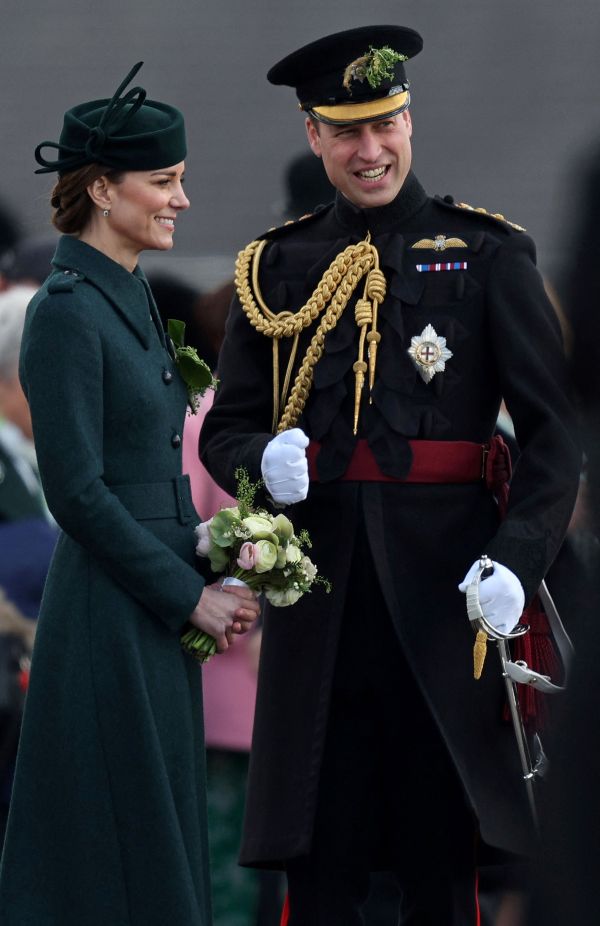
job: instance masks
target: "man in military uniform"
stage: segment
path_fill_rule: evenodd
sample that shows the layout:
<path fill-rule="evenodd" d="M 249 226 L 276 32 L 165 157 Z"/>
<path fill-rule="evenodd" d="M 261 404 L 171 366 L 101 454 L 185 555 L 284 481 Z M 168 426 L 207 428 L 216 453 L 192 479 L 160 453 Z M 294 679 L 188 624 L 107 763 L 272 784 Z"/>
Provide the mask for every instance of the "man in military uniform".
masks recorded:
<path fill-rule="evenodd" d="M 411 168 L 410 96 L 403 63 L 422 49 L 421 37 L 410 29 L 376 25 L 328 36 L 288 56 L 269 71 L 271 83 L 295 86 L 311 146 L 338 192 L 334 202 L 302 220 L 268 232 L 239 254 L 236 275 L 237 291 L 219 364 L 221 385 L 199 442 L 205 464 L 231 493 L 236 466 L 264 479 L 267 494 L 278 505 L 295 503 L 292 520 L 311 532 L 314 560 L 333 585 L 332 594 L 308 594 L 291 610 L 270 609 L 266 617 L 241 863 L 287 869 L 291 926 L 360 924 L 371 870 L 393 870 L 403 893 L 403 923 L 465 926 L 479 922 L 476 869 L 495 851 L 496 861 L 528 855 L 536 844 L 511 728 L 502 723 L 503 695 L 501 675 L 489 664 L 478 682 L 473 678 L 472 639 L 462 592 L 484 552 L 494 560 L 494 574 L 481 585 L 484 616 L 499 630 L 512 630 L 560 546 L 574 500 L 579 466 L 558 324 L 535 267 L 533 242 L 503 217 L 427 195 Z M 502 397 L 513 416 L 521 453 L 503 522 L 492 490 L 504 479 L 493 431 Z"/>

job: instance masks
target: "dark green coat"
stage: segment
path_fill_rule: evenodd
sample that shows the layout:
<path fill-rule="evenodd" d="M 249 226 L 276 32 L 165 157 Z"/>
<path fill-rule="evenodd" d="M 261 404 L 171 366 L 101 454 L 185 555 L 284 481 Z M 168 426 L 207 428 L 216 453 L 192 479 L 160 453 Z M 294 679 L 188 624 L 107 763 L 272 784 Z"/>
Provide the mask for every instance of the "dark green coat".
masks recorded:
<path fill-rule="evenodd" d="M 0 920 L 4 926 L 201 926 L 210 923 L 200 669 L 180 649 L 179 632 L 199 599 L 204 582 L 194 567 L 194 526 L 199 520 L 192 506 L 187 477 L 181 477 L 181 437 L 187 394 L 151 314 L 147 283 L 138 269 L 132 275 L 110 259 L 76 239 L 62 238 L 54 261 L 56 269 L 29 306 L 22 346 L 21 379 L 31 406 L 40 471 L 48 504 L 62 530 L 49 574 L 40 616 L 0 882 Z"/>

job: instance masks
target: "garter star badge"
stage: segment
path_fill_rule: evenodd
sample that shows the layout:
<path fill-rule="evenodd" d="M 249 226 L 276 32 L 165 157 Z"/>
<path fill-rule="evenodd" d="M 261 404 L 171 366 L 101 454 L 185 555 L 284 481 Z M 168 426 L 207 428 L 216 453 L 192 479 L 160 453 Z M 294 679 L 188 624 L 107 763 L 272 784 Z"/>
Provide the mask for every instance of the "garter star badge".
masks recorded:
<path fill-rule="evenodd" d="M 407 351 L 425 383 L 429 383 L 437 372 L 443 372 L 445 368 L 445 362 L 453 356 L 452 352 L 446 347 L 446 338 L 438 336 L 432 325 L 428 324 L 420 335 L 411 337 L 411 346 Z"/>

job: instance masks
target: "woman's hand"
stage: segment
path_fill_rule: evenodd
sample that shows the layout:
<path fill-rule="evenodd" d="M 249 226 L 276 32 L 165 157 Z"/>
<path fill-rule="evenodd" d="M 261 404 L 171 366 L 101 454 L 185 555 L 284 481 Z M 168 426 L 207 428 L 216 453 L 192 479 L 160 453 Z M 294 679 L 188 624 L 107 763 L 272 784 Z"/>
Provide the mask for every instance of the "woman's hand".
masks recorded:
<path fill-rule="evenodd" d="M 260 612 L 260 607 L 257 596 L 251 589 L 237 585 L 225 586 L 215 584 L 204 588 L 200 599 L 189 619 L 192 625 L 208 633 L 216 640 L 217 652 L 224 653 L 233 641 L 233 635 L 246 632 L 257 618 Z"/>

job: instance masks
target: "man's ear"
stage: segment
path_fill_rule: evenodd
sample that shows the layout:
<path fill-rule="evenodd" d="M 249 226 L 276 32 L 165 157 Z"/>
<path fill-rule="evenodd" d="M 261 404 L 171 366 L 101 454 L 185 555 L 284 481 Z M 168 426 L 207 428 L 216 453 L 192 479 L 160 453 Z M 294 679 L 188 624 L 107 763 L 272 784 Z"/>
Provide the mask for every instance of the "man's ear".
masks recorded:
<path fill-rule="evenodd" d="M 111 202 L 109 182 L 107 177 L 103 175 L 92 182 L 87 188 L 88 194 L 96 206 L 102 209 L 110 209 L 112 203 Z"/>
<path fill-rule="evenodd" d="M 320 140 L 320 136 L 317 128 L 315 125 L 313 120 L 307 117 L 305 123 L 308 141 L 312 151 L 319 158 L 322 156 Z"/>

